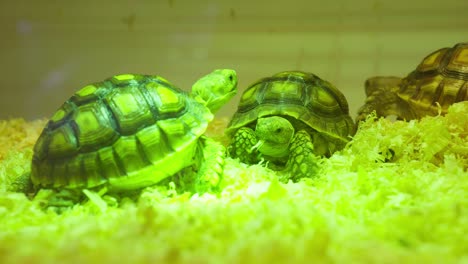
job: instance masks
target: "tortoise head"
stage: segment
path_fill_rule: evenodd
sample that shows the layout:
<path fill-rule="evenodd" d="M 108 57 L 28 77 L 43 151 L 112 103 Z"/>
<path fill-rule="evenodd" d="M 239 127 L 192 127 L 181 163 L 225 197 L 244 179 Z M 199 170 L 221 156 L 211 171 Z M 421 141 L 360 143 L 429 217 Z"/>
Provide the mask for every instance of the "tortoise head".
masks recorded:
<path fill-rule="evenodd" d="M 213 113 L 217 112 L 219 109 L 237 93 L 237 76 L 235 71 L 230 69 L 218 69 L 204 76 L 194 83 L 192 87 L 192 96 L 199 102 L 205 105 Z"/>
<path fill-rule="evenodd" d="M 366 96 L 370 96 L 378 90 L 396 91 L 397 91 L 402 80 L 401 78 L 392 76 L 378 76 L 376 77 L 372 77 L 367 79 L 365 83 L 365 86 Z"/>
<path fill-rule="evenodd" d="M 255 132 L 259 141 L 255 147 L 262 153 L 265 155 L 273 157 L 286 157 L 289 153 L 289 145 L 291 141 L 294 134 L 294 128 L 292 124 L 286 119 L 282 117 L 276 116 L 271 116 L 269 117 L 259 118 L 257 121 Z"/>

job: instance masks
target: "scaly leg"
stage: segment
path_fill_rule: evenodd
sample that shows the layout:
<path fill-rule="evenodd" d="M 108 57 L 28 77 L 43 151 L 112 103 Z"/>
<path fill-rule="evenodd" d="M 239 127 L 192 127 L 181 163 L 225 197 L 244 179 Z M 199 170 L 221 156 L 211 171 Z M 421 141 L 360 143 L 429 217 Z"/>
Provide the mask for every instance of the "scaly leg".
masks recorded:
<path fill-rule="evenodd" d="M 304 177 L 312 177 L 316 176 L 319 168 L 317 163 L 319 162 L 318 158 L 314 153 L 314 146 L 311 139 L 310 135 L 304 130 L 299 130 L 294 136 L 290 148 L 290 155 L 286 167 L 290 174 L 290 179 L 296 182 L 300 179 Z"/>
<path fill-rule="evenodd" d="M 224 168 L 225 160 L 225 155 L 226 151 L 224 146 L 210 138 L 202 136 L 199 140 L 199 144 L 198 148 L 200 149 L 202 154 L 200 155 L 203 160 L 197 162 L 198 166 L 198 170 L 195 181 L 195 185 L 194 187 L 196 192 L 201 193 L 209 191 L 217 190 L 217 189 L 222 178 Z"/>
<path fill-rule="evenodd" d="M 243 127 L 238 130 L 233 137 L 232 142 L 228 148 L 229 155 L 233 158 L 238 158 L 242 163 L 249 164 L 256 164 L 260 162 L 260 155 L 261 155 L 258 151 L 254 146 L 258 143 L 258 138 L 257 138 L 253 129 L 247 127 Z"/>

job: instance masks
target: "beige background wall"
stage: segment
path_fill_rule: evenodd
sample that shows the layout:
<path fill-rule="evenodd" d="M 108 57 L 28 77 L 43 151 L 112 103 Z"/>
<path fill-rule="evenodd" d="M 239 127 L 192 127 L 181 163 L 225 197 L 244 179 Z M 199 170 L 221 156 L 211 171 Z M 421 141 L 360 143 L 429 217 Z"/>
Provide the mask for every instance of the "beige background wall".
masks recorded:
<path fill-rule="evenodd" d="M 388 1 L 378 0 L 349 1 L 343 0 L 324 1 L 304 0 L 274 1 L 246 1 L 182 0 L 150 1 L 112 0 L 52 1 L 0 0 L 0 119 L 19 117 L 30 119 L 49 116 L 75 91 L 88 83 L 99 81 L 114 74 L 130 72 L 161 75 L 183 88 L 190 89 L 190 84 L 199 76 L 215 68 L 228 67 L 238 70 L 240 90 L 257 79 L 284 70 L 296 69 L 310 71 L 335 84 L 347 96 L 353 117 L 364 99 L 363 83 L 366 77 L 374 75 L 405 75 L 414 68 L 426 54 L 441 47 L 452 46 L 457 42 L 468 41 L 468 0 L 425 1 L 397 0 Z M 222 109 L 220 115 L 229 116 L 235 111 L 238 95 L 231 104 Z"/>

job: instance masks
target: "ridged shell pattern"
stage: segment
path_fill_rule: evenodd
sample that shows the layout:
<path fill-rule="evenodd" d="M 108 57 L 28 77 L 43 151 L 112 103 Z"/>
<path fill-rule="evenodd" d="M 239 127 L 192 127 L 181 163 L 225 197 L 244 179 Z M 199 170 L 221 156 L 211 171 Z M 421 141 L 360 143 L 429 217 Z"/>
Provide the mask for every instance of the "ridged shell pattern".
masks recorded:
<path fill-rule="evenodd" d="M 348 136 L 354 134 L 354 124 L 349 114 L 349 108 L 345 97 L 338 89 L 328 82 L 311 73 L 295 71 L 293 72 L 282 72 L 267 78 L 262 79 L 252 85 L 245 90 L 241 98 L 237 111 L 233 117 L 226 133 L 233 135 L 238 128 L 254 124 L 259 117 L 278 115 L 291 117 L 320 132 L 327 134 L 332 137 L 348 141 Z"/>
<path fill-rule="evenodd" d="M 122 189 L 132 189 L 149 185 L 148 181 L 155 183 L 191 164 L 198 138 L 206 129 L 208 123 L 214 117 L 206 107 L 192 99 L 189 95 L 158 76 L 124 74 L 111 77 L 104 81 L 85 86 L 73 95 L 53 116 L 40 136 L 34 148 L 31 179 L 34 185 L 42 187 L 90 188 L 107 182 L 111 188 Z"/>
<path fill-rule="evenodd" d="M 416 70 L 403 79 L 398 95 L 412 106 L 417 114 L 421 117 L 427 114 L 433 114 L 438 112 L 438 103 L 442 108 L 443 113 L 450 105 L 454 103 L 468 100 L 468 42 L 466 43 L 460 43 L 451 48 L 442 48 L 426 56 L 418 66 Z"/>

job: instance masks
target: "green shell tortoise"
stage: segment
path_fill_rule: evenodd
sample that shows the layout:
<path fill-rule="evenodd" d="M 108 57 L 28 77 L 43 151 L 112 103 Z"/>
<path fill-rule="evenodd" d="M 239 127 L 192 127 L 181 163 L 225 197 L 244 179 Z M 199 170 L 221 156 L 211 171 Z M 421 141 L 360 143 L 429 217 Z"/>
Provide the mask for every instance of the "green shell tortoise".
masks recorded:
<path fill-rule="evenodd" d="M 357 122 L 364 119 L 373 111 L 376 111 L 377 116 L 388 116 L 395 115 L 397 119 L 407 119 L 405 120 L 418 119 L 427 115 L 445 114 L 449 106 L 455 103 L 468 100 L 468 42 L 456 44 L 453 48 L 444 48 L 437 50 L 425 57 L 415 70 L 403 79 L 396 77 L 374 77 L 367 80 L 365 86 L 367 98 L 365 103 L 358 112 Z"/>
<path fill-rule="evenodd" d="M 296 71 L 286 71 L 258 81 L 247 88 L 242 95 L 238 108 L 227 128 L 226 133 L 232 140 L 228 150 L 230 156 L 248 164 L 254 164 L 264 160 L 268 161 L 270 168 L 277 170 L 285 169 L 290 172 L 290 179 L 296 182 L 299 178 L 315 176 L 317 172 L 317 156 L 329 156 L 336 151 L 342 149 L 354 133 L 354 123 L 350 116 L 346 99 L 342 93 L 330 83 L 311 73 Z"/>
<path fill-rule="evenodd" d="M 31 179 L 35 189 L 52 189 L 60 193 L 65 190 L 75 196 L 80 194 L 82 190 L 105 187 L 111 192 L 125 192 L 156 184 L 162 180 L 183 171 L 189 177 L 194 177 L 194 186 L 201 189 L 215 187 L 222 173 L 224 149 L 221 145 L 203 136 L 208 124 L 217 110 L 237 93 L 237 77 L 235 71 L 221 68 L 201 78 L 193 85 L 191 94 L 182 91 L 160 76 L 125 74 L 115 76 L 103 81 L 88 85 L 77 92 L 59 108 L 47 124 L 36 143 L 32 160 Z"/>

